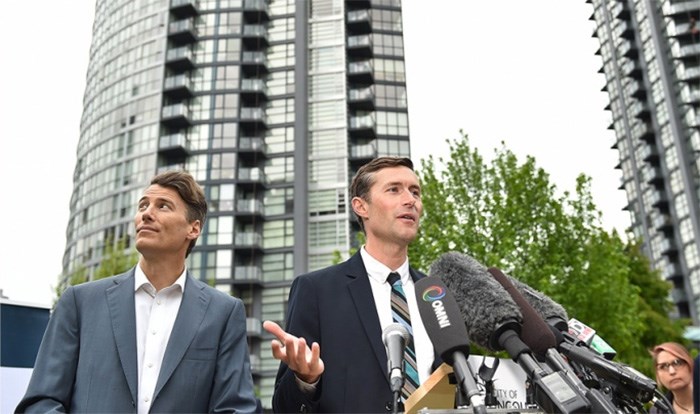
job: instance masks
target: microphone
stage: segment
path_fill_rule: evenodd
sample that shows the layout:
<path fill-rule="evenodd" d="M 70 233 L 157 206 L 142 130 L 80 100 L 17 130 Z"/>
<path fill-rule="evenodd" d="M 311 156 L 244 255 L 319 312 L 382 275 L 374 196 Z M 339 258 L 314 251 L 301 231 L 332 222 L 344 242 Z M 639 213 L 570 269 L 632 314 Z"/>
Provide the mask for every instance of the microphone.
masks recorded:
<path fill-rule="evenodd" d="M 486 410 L 483 400 L 479 398 L 480 392 L 467 359 L 470 349 L 467 331 L 456 301 L 451 293 L 442 280 L 431 275 L 431 277 L 422 278 L 415 283 L 415 290 L 418 307 L 421 319 L 436 351 L 446 363 L 452 366 L 458 383 L 459 389 L 469 400 L 474 412 L 478 414 L 485 414 Z"/>
<path fill-rule="evenodd" d="M 599 336 L 593 328 L 576 319 L 573 318 L 568 321 L 568 332 L 580 340 L 586 343 L 589 347 L 609 360 L 612 360 L 616 355 L 616 351 L 605 341 Z"/>
<path fill-rule="evenodd" d="M 382 335 L 382 339 L 386 350 L 387 356 L 388 371 L 390 379 L 390 385 L 393 393 L 397 393 L 401 391 L 404 383 L 404 373 L 403 358 L 405 347 L 409 344 L 410 336 L 406 328 L 401 323 L 392 323 L 385 328 Z"/>
<path fill-rule="evenodd" d="M 550 325 L 554 326 L 561 331 L 565 331 L 569 328 L 567 322 L 569 318 L 566 311 L 563 306 L 552 300 L 545 294 L 533 288 L 517 279 L 505 274 L 508 279 L 522 295 L 537 313 Z"/>
<path fill-rule="evenodd" d="M 599 377 L 609 382 L 616 393 L 634 403 L 642 402 L 646 403 L 652 399 L 656 388 L 656 383 L 631 367 L 612 362 L 588 348 L 586 343 L 570 333 L 571 327 L 576 332 L 581 332 L 581 338 L 588 339 L 593 343 L 596 335 L 594 330 L 581 322 L 574 319 L 572 323 L 566 323 L 562 330 L 561 324 L 555 324 L 550 321 L 566 321 L 568 317 L 563 307 L 542 293 L 535 295 L 524 295 L 540 317 L 549 321 L 552 326 L 551 332 L 555 335 L 558 350 L 560 351 L 572 361 L 592 371 Z M 520 286 L 525 291 L 538 292 L 520 281 Z"/>
<path fill-rule="evenodd" d="M 454 293 L 463 315 L 469 336 L 479 345 L 493 351 L 505 350 L 517 364 L 521 366 L 533 385 L 535 402 L 546 412 L 563 413 L 589 412 L 590 407 L 587 400 L 565 380 L 561 372 L 546 372 L 532 356 L 532 351 L 519 337 L 522 319 L 522 315 L 518 307 L 505 290 L 488 272 L 485 267 L 468 256 L 455 252 L 444 253 L 430 268 L 430 274 L 440 274 L 446 284 Z"/>
<path fill-rule="evenodd" d="M 521 310 L 523 317 L 523 331 L 522 340 L 529 346 L 543 356 L 549 366 L 556 371 L 563 373 L 567 382 L 578 390 L 580 398 L 584 398 L 591 407 L 591 412 L 602 413 L 618 413 L 617 409 L 612 403 L 600 390 L 588 388 L 574 373 L 573 369 L 559 353 L 556 349 L 557 343 L 553 330 L 537 312 L 515 286 L 512 280 L 496 268 L 489 268 L 488 272 L 504 287 Z M 526 335 L 527 331 L 536 331 L 537 335 L 530 334 Z"/>

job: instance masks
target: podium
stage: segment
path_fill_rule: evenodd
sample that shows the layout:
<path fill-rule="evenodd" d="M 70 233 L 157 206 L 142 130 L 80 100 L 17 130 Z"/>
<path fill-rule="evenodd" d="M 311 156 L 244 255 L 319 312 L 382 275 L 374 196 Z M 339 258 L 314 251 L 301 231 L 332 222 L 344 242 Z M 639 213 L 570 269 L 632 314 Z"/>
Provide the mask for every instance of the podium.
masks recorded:
<path fill-rule="evenodd" d="M 404 403 L 405 414 L 468 414 L 473 413 L 472 407 L 466 408 L 454 409 L 455 403 L 456 383 L 454 379 L 452 366 L 442 363 L 430 376 Z M 537 409 L 523 408 L 511 407 L 513 408 L 487 408 L 487 413 L 502 413 L 506 414 L 523 413 L 542 413 L 542 411 Z M 449 378 L 452 374 L 453 378 Z"/>
<path fill-rule="evenodd" d="M 404 402 L 405 414 L 417 414 L 418 410 L 425 408 L 436 409 L 454 409 L 456 384 L 450 382 L 449 377 L 453 372 L 452 367 L 443 362 L 418 389 L 412 393 L 408 399 Z"/>

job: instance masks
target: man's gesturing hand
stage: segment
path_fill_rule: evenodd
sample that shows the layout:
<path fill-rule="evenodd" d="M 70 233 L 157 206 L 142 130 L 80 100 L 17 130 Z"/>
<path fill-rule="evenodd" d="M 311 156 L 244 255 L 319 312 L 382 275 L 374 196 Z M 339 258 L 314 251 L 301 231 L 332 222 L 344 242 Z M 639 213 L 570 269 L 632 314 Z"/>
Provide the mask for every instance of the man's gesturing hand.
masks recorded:
<path fill-rule="evenodd" d="M 273 357 L 285 363 L 296 375 L 301 380 L 309 384 L 315 383 L 320 377 L 324 370 L 324 364 L 320 357 L 320 348 L 319 344 L 314 342 L 309 349 L 304 338 L 298 338 L 284 331 L 277 323 L 270 321 L 264 321 L 263 328 L 278 338 L 271 342 Z"/>

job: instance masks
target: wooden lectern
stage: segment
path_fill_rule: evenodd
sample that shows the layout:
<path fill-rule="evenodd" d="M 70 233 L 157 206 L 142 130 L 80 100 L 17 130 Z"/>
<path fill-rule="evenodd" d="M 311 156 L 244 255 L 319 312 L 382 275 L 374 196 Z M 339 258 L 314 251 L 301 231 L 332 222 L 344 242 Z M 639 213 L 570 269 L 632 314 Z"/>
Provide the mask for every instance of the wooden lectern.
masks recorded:
<path fill-rule="evenodd" d="M 453 372 L 452 367 L 444 363 L 439 366 L 423 384 L 415 391 L 411 395 L 404 403 L 405 414 L 415 414 L 420 410 L 424 408 L 435 409 L 454 409 L 456 389 L 456 383 L 450 383 L 450 376 Z"/>

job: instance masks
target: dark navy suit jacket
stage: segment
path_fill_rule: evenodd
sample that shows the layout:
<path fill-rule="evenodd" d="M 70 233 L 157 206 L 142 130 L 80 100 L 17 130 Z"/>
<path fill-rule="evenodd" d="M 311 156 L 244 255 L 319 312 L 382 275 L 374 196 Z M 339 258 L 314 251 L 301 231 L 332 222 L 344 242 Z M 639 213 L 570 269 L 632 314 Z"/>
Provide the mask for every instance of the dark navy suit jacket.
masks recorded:
<path fill-rule="evenodd" d="M 280 364 L 273 397 L 273 408 L 275 412 L 350 412 L 357 413 L 386 412 L 391 410 L 392 395 L 387 370 L 387 357 L 381 337 L 382 331 L 366 269 L 359 252 L 346 261 L 337 265 L 297 277 L 292 284 L 285 330 L 295 336 L 305 338 L 309 346 L 314 342 L 319 343 L 325 368 L 314 396 L 310 399 L 298 389 L 293 372 L 284 364 Z M 411 277 L 416 280 L 427 275 L 411 269 Z"/>

